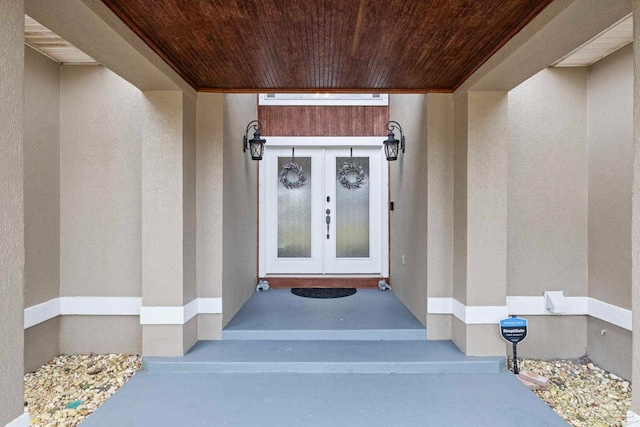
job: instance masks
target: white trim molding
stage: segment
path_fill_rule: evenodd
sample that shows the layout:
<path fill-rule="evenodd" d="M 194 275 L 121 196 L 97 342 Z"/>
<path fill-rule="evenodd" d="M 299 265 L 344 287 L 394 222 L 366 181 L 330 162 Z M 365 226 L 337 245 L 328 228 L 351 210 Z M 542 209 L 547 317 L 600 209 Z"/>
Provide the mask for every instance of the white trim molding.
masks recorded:
<path fill-rule="evenodd" d="M 26 329 L 61 315 L 60 298 L 56 298 L 24 309 L 24 329 Z"/>
<path fill-rule="evenodd" d="M 24 310 L 24 328 L 26 329 L 61 315 L 140 315 L 141 297 L 92 297 L 80 296 L 78 297 L 58 297 L 37 305 L 29 307 Z"/>
<path fill-rule="evenodd" d="M 198 314 L 222 314 L 222 298 L 198 298 Z"/>
<path fill-rule="evenodd" d="M 467 306 L 454 298 L 428 298 L 428 305 L 427 310 L 428 314 L 452 314 L 457 318 L 466 324 L 497 324 L 502 319 L 508 316 L 508 311 L 507 306 Z"/>
<path fill-rule="evenodd" d="M 61 315 L 139 315 L 143 298 L 137 297 L 60 297 Z"/>
<path fill-rule="evenodd" d="M 615 325 L 628 330 L 632 332 L 632 311 L 592 298 L 587 299 L 588 314 L 591 316 Z"/>
<path fill-rule="evenodd" d="M 30 423 L 30 416 L 28 412 L 24 412 L 24 413 L 12 421 L 8 423 L 5 427 L 29 427 Z"/>
<path fill-rule="evenodd" d="M 316 93 L 312 94 L 306 93 L 259 93 L 259 105 L 274 106 L 281 106 L 285 105 L 298 106 L 302 105 L 305 106 L 389 106 L 388 94 L 371 94 L 349 93 Z"/>
<path fill-rule="evenodd" d="M 463 304 L 456 299 L 453 299 L 452 304 L 452 314 L 466 324 L 497 324 L 502 319 L 508 317 L 507 306 L 467 306 Z"/>
<path fill-rule="evenodd" d="M 267 136 L 269 147 L 314 147 L 383 147 L 384 136 L 366 136 L 344 137 L 328 137 L 306 136 L 302 137 L 294 136 Z"/>
<path fill-rule="evenodd" d="M 155 306 L 151 307 L 147 306 L 141 308 L 140 317 L 140 324 L 158 325 L 162 324 L 169 325 L 174 324 L 181 325 L 186 323 L 198 314 L 218 314 L 222 313 L 222 298 L 197 298 L 182 306 Z"/>
<path fill-rule="evenodd" d="M 77 296 L 73 297 L 59 297 L 24 309 L 24 330 L 61 315 L 86 315 L 93 316 L 97 315 L 116 316 L 140 316 L 140 324 L 184 324 L 190 320 L 198 314 L 222 314 L 222 298 L 197 298 L 183 306 L 142 307 L 142 297 L 96 297 Z"/>
<path fill-rule="evenodd" d="M 466 324 L 497 324 L 499 320 L 505 318 L 509 315 L 549 315 L 553 316 L 564 315 L 587 315 L 607 322 L 627 330 L 632 331 L 632 311 L 588 297 L 566 297 L 567 306 L 563 313 L 549 313 L 545 308 L 545 301 L 543 296 L 512 296 L 506 298 L 506 306 L 467 306 L 456 299 L 451 297 L 439 298 L 428 298 L 427 307 L 428 314 L 452 314 Z"/>
<path fill-rule="evenodd" d="M 566 304 L 566 310 L 562 313 L 551 313 L 546 310 L 544 296 L 515 296 L 511 297 L 507 297 L 506 300 L 510 315 L 588 315 L 587 297 L 565 297 Z"/>

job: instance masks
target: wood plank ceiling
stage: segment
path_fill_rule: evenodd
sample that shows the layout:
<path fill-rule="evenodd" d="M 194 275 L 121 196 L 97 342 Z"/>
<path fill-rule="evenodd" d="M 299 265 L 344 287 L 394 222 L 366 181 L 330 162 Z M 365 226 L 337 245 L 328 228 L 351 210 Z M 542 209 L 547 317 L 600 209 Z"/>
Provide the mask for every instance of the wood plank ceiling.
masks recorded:
<path fill-rule="evenodd" d="M 211 0 L 102 0 L 105 4 L 187 81 L 198 90 L 223 91 L 297 91 L 446 92 L 453 91 L 494 53 L 553 0 Z"/>

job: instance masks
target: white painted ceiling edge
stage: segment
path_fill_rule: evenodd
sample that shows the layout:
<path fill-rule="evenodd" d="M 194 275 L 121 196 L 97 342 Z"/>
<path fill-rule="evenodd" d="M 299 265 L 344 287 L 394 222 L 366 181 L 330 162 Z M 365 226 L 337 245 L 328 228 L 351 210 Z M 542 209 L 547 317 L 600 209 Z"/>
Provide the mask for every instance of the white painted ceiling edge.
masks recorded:
<path fill-rule="evenodd" d="M 624 0 L 556 0 L 547 7 L 485 63 L 454 92 L 454 99 L 467 92 L 480 91 L 509 91 L 540 71 L 550 66 L 617 23 L 631 13 L 631 2 Z"/>
<path fill-rule="evenodd" d="M 196 100 L 197 92 L 185 81 L 130 29 L 100 0 L 25 0 L 25 13 L 142 91 L 166 90 L 173 91 L 181 91 L 191 99 Z"/>
<path fill-rule="evenodd" d="M 631 14 L 621 20 L 569 54 L 552 66 L 557 67 L 580 67 L 589 66 L 627 45 L 633 41 L 633 15 Z"/>
<path fill-rule="evenodd" d="M 67 41 L 62 38 L 29 16 L 25 14 L 25 42 L 28 46 L 54 61 L 63 65 L 97 65 L 98 62 Z"/>

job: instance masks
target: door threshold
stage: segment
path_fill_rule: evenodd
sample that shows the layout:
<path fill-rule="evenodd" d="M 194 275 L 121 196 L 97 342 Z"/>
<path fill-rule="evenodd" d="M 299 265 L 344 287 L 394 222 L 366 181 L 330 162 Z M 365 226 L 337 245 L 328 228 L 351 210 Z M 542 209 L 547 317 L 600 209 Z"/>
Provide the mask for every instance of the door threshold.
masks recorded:
<path fill-rule="evenodd" d="M 380 276 L 317 276 L 313 277 L 307 276 L 299 276 L 295 277 L 291 276 L 269 276 L 259 279 L 268 281 L 271 288 L 373 288 L 377 289 L 379 280 L 385 280 L 388 284 L 390 279 Z"/>

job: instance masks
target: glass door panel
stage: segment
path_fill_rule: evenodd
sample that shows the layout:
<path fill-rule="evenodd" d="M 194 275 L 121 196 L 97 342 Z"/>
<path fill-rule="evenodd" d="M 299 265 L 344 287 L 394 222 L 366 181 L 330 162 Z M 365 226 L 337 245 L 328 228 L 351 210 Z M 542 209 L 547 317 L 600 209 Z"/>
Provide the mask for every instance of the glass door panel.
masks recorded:
<path fill-rule="evenodd" d="M 386 212 L 383 202 L 383 159 L 380 148 L 354 148 L 352 156 L 349 148 L 308 148 L 296 147 L 293 160 L 291 148 L 269 147 L 260 168 L 260 229 L 260 264 L 264 262 L 266 275 L 288 274 L 297 275 L 320 274 L 382 274 L 382 259 L 386 246 L 382 247 L 383 225 L 383 216 Z"/>
<path fill-rule="evenodd" d="M 278 157 L 278 171 L 279 176 L 277 194 L 277 205 L 278 229 L 277 242 L 278 258 L 311 258 L 311 249 L 312 187 L 314 183 L 306 178 L 312 174 L 311 157 L 297 157 L 292 165 L 290 157 Z"/>
<path fill-rule="evenodd" d="M 336 202 L 335 216 L 336 226 L 335 236 L 336 240 L 336 257 L 341 258 L 368 258 L 370 254 L 370 179 L 369 157 L 337 157 L 335 174 Z"/>
<path fill-rule="evenodd" d="M 328 239 L 325 239 L 325 261 L 324 272 L 330 274 L 379 274 L 382 270 L 382 176 L 381 155 L 380 149 L 368 148 L 354 148 L 352 154 L 350 149 L 340 148 L 326 148 L 325 153 L 326 172 L 325 176 L 326 208 L 332 212 L 331 231 Z"/>
<path fill-rule="evenodd" d="M 267 269 L 268 274 L 320 274 L 323 270 L 323 244 L 321 235 L 323 178 L 323 149 L 297 149 L 293 160 L 291 148 L 272 148 L 266 151 L 264 173 L 265 177 L 260 183 L 267 186 L 265 199 L 260 202 L 265 204 L 266 218 L 261 224 L 267 228 L 265 240 Z"/>

